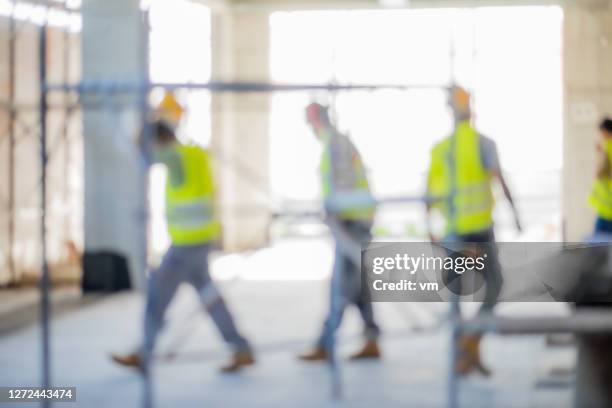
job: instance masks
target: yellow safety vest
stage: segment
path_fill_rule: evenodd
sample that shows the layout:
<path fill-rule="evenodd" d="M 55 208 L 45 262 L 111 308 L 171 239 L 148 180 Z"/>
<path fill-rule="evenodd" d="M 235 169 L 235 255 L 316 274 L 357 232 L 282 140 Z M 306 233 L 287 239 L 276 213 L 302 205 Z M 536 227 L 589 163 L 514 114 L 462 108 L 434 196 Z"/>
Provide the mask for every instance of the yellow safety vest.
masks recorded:
<path fill-rule="evenodd" d="M 334 194 L 361 192 L 370 197 L 369 183 L 367 178 L 366 171 L 359 153 L 346 136 L 338 134 L 331 135 L 327 134 L 322 136 L 324 147 L 320 167 L 323 195 L 326 200 L 334 196 Z M 346 220 L 360 220 L 371 221 L 375 213 L 375 207 L 369 205 L 364 208 L 347 208 L 337 212 L 340 218 Z"/>
<path fill-rule="evenodd" d="M 440 210 L 445 219 L 447 234 L 463 235 L 490 229 L 493 223 L 492 214 L 494 202 L 491 185 L 491 174 L 482 164 L 480 150 L 479 135 L 468 122 L 460 122 L 457 127 L 455 134 L 437 144 L 432 151 L 431 163 L 428 181 L 428 191 L 431 196 L 441 198 L 431 204 Z"/>
<path fill-rule="evenodd" d="M 220 226 L 215 217 L 213 197 L 214 191 L 214 184 L 208 152 L 199 147 L 188 145 L 176 145 L 175 149 L 182 174 L 179 185 L 172 182 L 169 174 L 166 184 L 166 210 L 168 229 L 173 245 L 180 246 L 189 246 L 207 243 L 217 238 L 219 234 Z"/>
<path fill-rule="evenodd" d="M 589 200 L 590 205 L 595 209 L 599 217 L 612 221 L 612 180 L 609 174 L 604 177 L 599 177 L 594 181 Z M 605 152 L 607 156 L 607 160 L 612 164 L 612 143 L 607 141 L 604 145 Z"/>

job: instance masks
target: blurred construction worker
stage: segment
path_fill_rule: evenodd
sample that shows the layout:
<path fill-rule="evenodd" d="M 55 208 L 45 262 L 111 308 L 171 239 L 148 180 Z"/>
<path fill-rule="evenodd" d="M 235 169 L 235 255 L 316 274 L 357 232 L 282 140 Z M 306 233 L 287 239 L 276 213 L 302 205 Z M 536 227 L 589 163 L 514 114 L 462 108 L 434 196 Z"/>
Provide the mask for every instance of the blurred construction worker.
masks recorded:
<path fill-rule="evenodd" d="M 166 187 L 166 204 L 167 222 L 172 245 L 164 256 L 159 267 L 150 273 L 148 285 L 144 327 L 144 339 L 141 351 L 124 356 L 112 356 L 116 362 L 123 365 L 146 368 L 150 362 L 156 338 L 161 328 L 166 310 L 180 284 L 186 282 L 192 285 L 198 293 L 203 306 L 207 310 L 225 341 L 232 347 L 234 352 L 231 361 L 220 369 L 224 372 L 233 372 L 255 362 L 248 342 L 238 331 L 231 314 L 210 277 L 208 259 L 211 244 L 218 237 L 219 227 L 214 211 L 214 185 L 208 152 L 198 146 L 181 144 L 177 139 L 172 126 L 162 121 L 152 123 L 153 151 L 154 160 L 165 165 L 168 171 Z"/>
<path fill-rule="evenodd" d="M 427 196 L 442 198 L 435 201 L 428 201 L 427 208 L 430 237 L 433 242 L 438 240 L 432 233 L 430 217 L 432 208 L 439 210 L 444 218 L 446 228 L 444 242 L 475 244 L 479 251 L 483 251 L 487 254 L 485 263 L 484 278 L 487 290 L 479 313 L 490 313 L 495 305 L 502 286 L 501 266 L 499 264 L 493 226 L 493 212 L 494 202 L 492 190 L 492 184 L 495 179 L 499 181 L 513 211 L 516 228 L 521 232 L 521 226 L 516 208 L 509 189 L 502 173 L 496 146 L 494 141 L 478 133 L 472 126 L 470 122 L 472 116 L 469 92 L 460 87 L 453 87 L 450 91 L 449 104 L 454 115 L 455 124 L 453 134 L 435 145 L 432 150 L 428 181 Z M 479 351 L 481 335 L 470 335 L 461 337 L 459 346 L 460 356 L 456 369 L 458 373 L 464 375 L 476 370 L 487 376 L 490 371 L 482 364 Z M 459 275 L 450 272 L 449 284 L 460 285 Z"/>
<path fill-rule="evenodd" d="M 330 294 L 330 309 L 314 349 L 298 357 L 305 361 L 318 361 L 327 359 L 329 355 L 328 343 L 339 326 L 346 306 L 352 304 L 358 308 L 365 326 L 365 343 L 361 349 L 349 358 L 354 359 L 378 358 L 380 353 L 377 341 L 380 331 L 375 321 L 372 305 L 366 293 L 361 291 L 361 280 L 360 261 L 361 245 L 371 241 L 371 230 L 375 209 L 372 203 L 353 208 L 336 211 L 327 210 L 327 222 L 336 241 L 335 257 Z M 328 202 L 337 195 L 356 193 L 366 196 L 366 201 L 372 201 L 364 166 L 359 153 L 348 137 L 338 132 L 331 122 L 327 107 L 317 103 L 312 103 L 306 109 L 306 119 L 318 139 L 324 145 L 320 167 L 324 199 Z"/>
<path fill-rule="evenodd" d="M 595 234 L 612 234 L 612 134 L 612 119 L 608 118 L 604 118 L 600 124 L 599 128 L 601 137 L 597 147 L 598 159 L 597 172 L 596 176 L 589 199 L 590 204 L 595 210 L 597 214 L 595 229 Z"/>

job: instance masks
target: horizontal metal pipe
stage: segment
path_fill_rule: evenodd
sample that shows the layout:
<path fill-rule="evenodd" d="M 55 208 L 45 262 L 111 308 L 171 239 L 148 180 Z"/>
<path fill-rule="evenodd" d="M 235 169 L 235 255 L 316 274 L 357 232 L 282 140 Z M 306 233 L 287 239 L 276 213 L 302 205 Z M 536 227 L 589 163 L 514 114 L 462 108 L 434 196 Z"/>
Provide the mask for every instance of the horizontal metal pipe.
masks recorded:
<path fill-rule="evenodd" d="M 85 81 L 73 84 L 46 84 L 45 89 L 50 92 L 74 92 L 82 94 L 89 94 L 93 93 L 108 94 L 143 92 L 156 88 L 164 88 L 168 90 L 183 89 L 196 89 L 209 90 L 215 92 L 289 92 L 322 90 L 335 91 L 368 90 L 388 89 L 407 90 L 415 89 L 426 90 L 449 90 L 449 85 L 423 84 L 337 84 L 333 83 L 313 84 L 287 84 L 264 82 L 240 81 L 213 81 L 202 83 L 152 83 L 148 84 L 138 81 L 113 81 L 101 80 L 99 81 Z"/>

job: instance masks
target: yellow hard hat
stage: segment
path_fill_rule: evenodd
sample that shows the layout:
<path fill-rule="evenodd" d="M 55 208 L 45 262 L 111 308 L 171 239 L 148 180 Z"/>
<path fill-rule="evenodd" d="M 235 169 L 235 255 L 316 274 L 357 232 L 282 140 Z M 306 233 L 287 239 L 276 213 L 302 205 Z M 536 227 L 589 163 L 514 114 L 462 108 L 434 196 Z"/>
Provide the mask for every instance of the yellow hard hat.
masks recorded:
<path fill-rule="evenodd" d="M 169 91 L 165 93 L 164 97 L 158 106 L 156 112 L 157 118 L 168 122 L 177 127 L 185 111 L 183 107 L 178 103 L 175 96 L 173 92 Z"/>
<path fill-rule="evenodd" d="M 469 110 L 471 97 L 470 93 L 465 89 L 459 86 L 453 86 L 451 89 L 451 104 L 458 109 L 463 110 Z"/>

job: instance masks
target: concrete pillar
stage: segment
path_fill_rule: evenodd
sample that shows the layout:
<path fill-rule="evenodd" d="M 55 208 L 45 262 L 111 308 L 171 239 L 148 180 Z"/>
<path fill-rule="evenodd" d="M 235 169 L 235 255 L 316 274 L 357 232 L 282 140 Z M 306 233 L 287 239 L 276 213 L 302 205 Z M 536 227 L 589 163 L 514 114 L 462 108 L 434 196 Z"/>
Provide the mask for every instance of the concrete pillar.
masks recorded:
<path fill-rule="evenodd" d="M 142 288 L 146 255 L 146 188 L 144 169 L 135 140 L 138 136 L 141 117 L 138 94 L 118 96 L 88 96 L 84 98 L 84 115 L 85 219 L 85 274 L 88 274 L 88 258 L 90 262 L 89 273 L 97 275 L 116 272 L 117 255 L 126 259 L 133 287 Z M 145 71 L 145 37 L 142 30 L 142 19 L 139 0 L 84 0 L 82 6 L 83 21 L 82 42 L 82 75 L 84 81 L 140 81 Z"/>
<path fill-rule="evenodd" d="M 612 407 L 612 336 L 603 335 L 582 335 L 578 336 L 578 361 L 576 369 L 576 388 L 574 400 L 574 407 L 579 408 L 583 407 L 598 408 Z"/>
<path fill-rule="evenodd" d="M 212 124 L 212 146 L 216 160 L 216 171 L 219 189 L 218 201 L 221 206 L 221 218 L 223 225 L 223 247 L 228 250 L 240 250 L 258 247 L 267 242 L 270 213 L 268 209 L 269 185 L 269 117 L 270 95 L 259 93 L 242 94 L 232 93 L 217 93 L 213 95 Z M 240 81 L 269 81 L 269 15 L 265 12 L 241 12 L 228 8 L 213 11 L 213 71 L 213 80 Z"/>
<path fill-rule="evenodd" d="M 565 93 L 564 128 L 563 206 L 563 211 L 566 241 L 578 241 L 592 231 L 594 214 L 587 204 L 587 199 L 595 172 L 596 160 L 595 146 L 598 136 L 597 125 L 603 115 L 612 115 L 612 2 L 605 0 L 578 0 L 565 7 L 564 35 L 564 89 Z"/>

